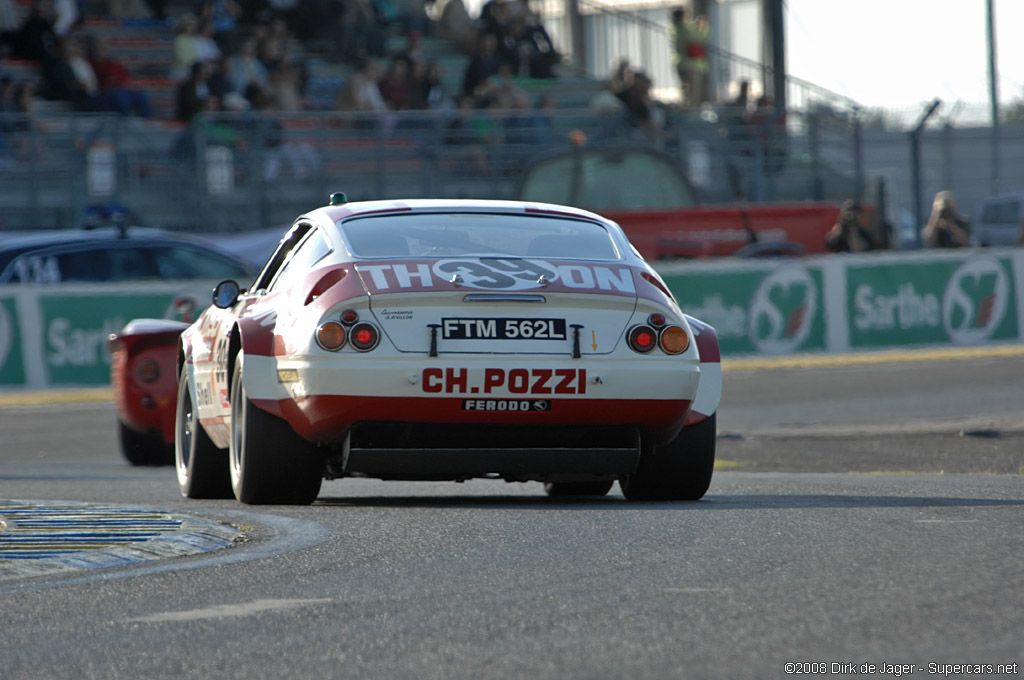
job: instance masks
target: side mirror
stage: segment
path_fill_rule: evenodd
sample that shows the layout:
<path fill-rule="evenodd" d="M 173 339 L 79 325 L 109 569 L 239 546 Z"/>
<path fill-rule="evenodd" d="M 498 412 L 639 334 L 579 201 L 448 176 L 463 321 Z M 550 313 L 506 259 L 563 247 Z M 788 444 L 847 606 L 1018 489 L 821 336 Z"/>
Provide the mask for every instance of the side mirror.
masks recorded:
<path fill-rule="evenodd" d="M 234 280 L 225 280 L 220 283 L 214 288 L 213 293 L 212 302 L 217 308 L 224 309 L 230 308 L 236 303 L 240 293 L 240 287 Z"/>

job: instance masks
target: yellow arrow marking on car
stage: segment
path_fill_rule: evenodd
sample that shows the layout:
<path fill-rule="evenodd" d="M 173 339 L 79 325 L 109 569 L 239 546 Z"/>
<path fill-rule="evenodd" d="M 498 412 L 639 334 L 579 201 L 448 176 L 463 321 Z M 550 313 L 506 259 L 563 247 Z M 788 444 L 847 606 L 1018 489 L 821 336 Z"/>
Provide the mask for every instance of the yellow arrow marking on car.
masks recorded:
<path fill-rule="evenodd" d="M 594 351 L 596 351 L 598 346 L 596 339 L 596 331 L 592 330 L 592 347 Z"/>

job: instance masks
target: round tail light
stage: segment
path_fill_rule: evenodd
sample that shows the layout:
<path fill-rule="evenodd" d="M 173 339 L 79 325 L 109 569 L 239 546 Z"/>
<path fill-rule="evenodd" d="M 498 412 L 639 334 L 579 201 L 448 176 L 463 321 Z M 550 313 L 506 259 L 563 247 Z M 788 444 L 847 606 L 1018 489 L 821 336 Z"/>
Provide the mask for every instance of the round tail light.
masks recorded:
<path fill-rule="evenodd" d="M 669 354 L 679 354 L 683 352 L 688 348 L 690 341 L 688 333 L 682 327 L 673 325 L 667 327 L 662 330 L 659 339 L 662 350 Z"/>
<path fill-rule="evenodd" d="M 649 326 L 643 325 L 639 325 L 632 328 L 629 332 L 627 337 L 627 341 L 630 348 L 639 353 L 648 353 L 657 345 L 658 335 L 656 331 Z"/>
<path fill-rule="evenodd" d="M 377 328 L 370 323 L 362 322 L 353 326 L 350 332 L 350 341 L 353 347 L 360 351 L 368 351 L 373 349 L 377 346 L 380 337 Z"/>
<path fill-rule="evenodd" d="M 326 350 L 333 351 L 337 351 L 344 345 L 346 338 L 346 333 L 345 329 L 340 323 L 334 322 L 326 322 L 318 326 L 315 337 L 319 346 Z"/>
<path fill-rule="evenodd" d="M 145 359 L 136 366 L 135 373 L 138 380 L 143 383 L 153 383 L 159 378 L 160 372 L 159 364 L 154 359 Z"/>
<path fill-rule="evenodd" d="M 655 328 L 659 329 L 665 326 L 667 322 L 665 316 L 660 313 L 652 313 L 648 318 L 648 323 Z"/>

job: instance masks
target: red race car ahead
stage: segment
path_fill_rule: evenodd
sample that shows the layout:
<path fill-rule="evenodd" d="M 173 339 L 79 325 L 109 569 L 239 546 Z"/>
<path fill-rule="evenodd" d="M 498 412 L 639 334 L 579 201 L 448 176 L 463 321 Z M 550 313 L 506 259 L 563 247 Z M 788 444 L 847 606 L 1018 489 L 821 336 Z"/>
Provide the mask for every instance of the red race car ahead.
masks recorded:
<path fill-rule="evenodd" d="M 604 495 L 617 480 L 627 499 L 700 499 L 712 478 L 721 376 L 717 338 L 711 327 L 682 313 L 657 273 L 643 261 L 616 224 L 590 212 L 557 205 L 494 201 L 419 200 L 352 203 L 335 193 L 330 205 L 299 216 L 248 290 L 229 280 L 215 288 L 213 304 L 181 336 L 175 428 L 176 471 L 183 495 L 194 498 L 235 497 L 245 503 L 312 503 L 324 478 L 367 477 L 392 480 L 462 480 L 478 478 L 542 482 L 552 495 Z"/>

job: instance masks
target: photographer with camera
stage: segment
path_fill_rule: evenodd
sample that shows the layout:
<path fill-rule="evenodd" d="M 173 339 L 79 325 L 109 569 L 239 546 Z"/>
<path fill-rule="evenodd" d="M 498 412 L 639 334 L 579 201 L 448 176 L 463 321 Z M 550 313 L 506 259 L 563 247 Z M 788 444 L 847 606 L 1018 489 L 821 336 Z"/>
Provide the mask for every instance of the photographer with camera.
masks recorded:
<path fill-rule="evenodd" d="M 874 236 L 864 223 L 863 209 L 859 202 L 852 200 L 845 200 L 841 206 L 838 220 L 825 236 L 825 246 L 832 252 L 850 252 L 855 253 L 867 251 L 882 247 L 876 240 Z"/>
<path fill-rule="evenodd" d="M 951 191 L 939 191 L 934 198 L 932 212 L 927 224 L 922 231 L 922 241 L 926 248 L 952 248 L 967 247 L 969 243 L 969 236 L 971 227 L 969 218 L 959 213 L 956 207 L 954 196 Z"/>

